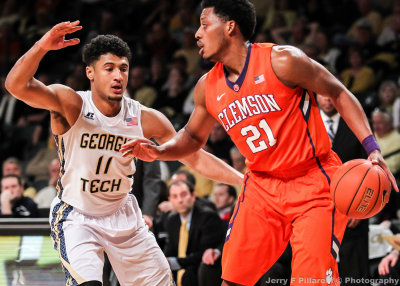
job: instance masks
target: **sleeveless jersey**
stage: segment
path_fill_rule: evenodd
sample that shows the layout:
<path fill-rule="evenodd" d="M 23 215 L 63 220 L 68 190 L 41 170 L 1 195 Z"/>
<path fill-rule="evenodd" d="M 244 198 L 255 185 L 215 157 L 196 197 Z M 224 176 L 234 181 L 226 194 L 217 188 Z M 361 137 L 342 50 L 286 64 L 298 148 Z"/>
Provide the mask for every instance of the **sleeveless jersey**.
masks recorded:
<path fill-rule="evenodd" d="M 314 157 L 327 155 L 330 151 L 331 144 L 328 137 L 317 106 L 314 93 L 300 87 L 290 88 L 284 85 L 276 76 L 271 65 L 271 51 L 273 44 L 249 44 L 246 61 L 242 72 L 234 83 L 228 80 L 222 63 L 216 63 L 206 76 L 205 81 L 205 99 L 207 110 L 225 129 L 242 154 L 246 157 L 246 165 L 251 171 L 278 172 L 300 167 Z"/>
<path fill-rule="evenodd" d="M 62 135 L 55 135 L 58 148 L 58 153 L 60 161 L 60 176 L 57 185 L 58 198 L 86 214 L 93 215 L 105 215 L 117 210 L 131 189 L 133 181 L 132 176 L 136 169 L 134 160 L 130 158 L 123 158 L 119 150 L 122 145 L 134 137 L 143 137 L 140 118 L 141 112 L 140 104 L 136 101 L 123 96 L 120 113 L 113 117 L 107 117 L 98 110 L 92 100 L 91 91 L 77 92 L 82 98 L 82 108 L 79 116 L 72 128 Z"/>

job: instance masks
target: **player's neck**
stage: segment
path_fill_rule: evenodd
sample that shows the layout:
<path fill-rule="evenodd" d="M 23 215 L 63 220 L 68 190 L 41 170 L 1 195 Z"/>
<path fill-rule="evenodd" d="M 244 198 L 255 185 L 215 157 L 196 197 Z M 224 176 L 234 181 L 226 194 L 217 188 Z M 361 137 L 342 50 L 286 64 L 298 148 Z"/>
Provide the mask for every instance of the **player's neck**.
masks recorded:
<path fill-rule="evenodd" d="M 225 54 L 224 55 L 221 60 L 221 62 L 224 66 L 228 74 L 228 79 L 234 82 L 239 76 L 241 73 L 244 67 L 246 60 L 248 50 L 248 46 L 247 43 L 242 42 L 240 45 L 236 44 L 237 45 L 233 44 L 228 47 Z"/>
<path fill-rule="evenodd" d="M 104 115 L 108 117 L 113 117 L 117 115 L 120 111 L 121 107 L 121 101 L 111 100 L 107 99 L 105 96 L 98 95 L 92 92 L 92 99 L 94 104 L 99 111 Z"/>

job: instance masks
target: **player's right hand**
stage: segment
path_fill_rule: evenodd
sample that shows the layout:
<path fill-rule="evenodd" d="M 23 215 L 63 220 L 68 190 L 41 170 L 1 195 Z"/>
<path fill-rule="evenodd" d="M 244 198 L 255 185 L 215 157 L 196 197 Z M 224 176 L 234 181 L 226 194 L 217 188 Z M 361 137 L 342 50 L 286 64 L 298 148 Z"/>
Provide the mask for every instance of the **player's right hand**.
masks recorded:
<path fill-rule="evenodd" d="M 155 143 L 150 140 L 142 138 L 138 138 L 130 141 L 121 146 L 120 152 L 123 153 L 123 157 L 132 156 L 144 161 L 151 162 L 155 160 L 159 157 L 161 153 L 158 147 Z"/>
<path fill-rule="evenodd" d="M 68 34 L 70 34 L 82 29 L 82 26 L 78 26 L 80 22 L 78 19 L 77 21 L 71 22 L 69 21 L 60 23 L 56 25 L 51 29 L 38 41 L 38 45 L 43 49 L 47 51 L 52 50 L 56 50 L 61 49 L 65 47 L 75 45 L 81 41 L 77 38 L 66 40 L 65 37 Z"/>
<path fill-rule="evenodd" d="M 397 185 L 396 180 L 391 172 L 384 159 L 380 151 L 379 150 L 375 150 L 369 155 L 368 159 L 372 161 L 373 164 L 376 164 L 380 166 L 384 171 L 388 177 L 392 185 L 392 186 L 396 192 L 399 192 L 399 189 Z"/>

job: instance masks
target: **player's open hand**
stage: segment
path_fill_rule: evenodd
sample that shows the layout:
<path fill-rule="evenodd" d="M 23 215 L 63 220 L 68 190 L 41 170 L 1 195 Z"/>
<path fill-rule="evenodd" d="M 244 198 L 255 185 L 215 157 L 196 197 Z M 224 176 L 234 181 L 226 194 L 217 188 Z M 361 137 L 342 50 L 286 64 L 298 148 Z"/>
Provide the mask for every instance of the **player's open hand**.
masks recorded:
<path fill-rule="evenodd" d="M 77 38 L 66 40 L 65 37 L 68 34 L 70 34 L 82 29 L 82 26 L 78 26 L 80 22 L 78 20 L 73 22 L 67 21 L 69 22 L 63 22 L 56 25 L 50 30 L 40 39 L 38 43 L 41 48 L 48 51 L 51 50 L 56 50 L 61 49 L 65 47 L 75 45 L 81 41 Z"/>
<path fill-rule="evenodd" d="M 151 162 L 155 160 L 159 157 L 160 153 L 160 151 L 155 143 L 150 140 L 142 138 L 138 138 L 130 141 L 125 144 L 121 146 L 120 152 L 123 153 L 123 157 L 131 156 L 136 157 L 141 160 Z"/>
<path fill-rule="evenodd" d="M 396 180 L 388 167 L 382 156 L 381 152 L 377 151 L 379 150 L 374 150 L 369 156 L 368 159 L 372 161 L 373 164 L 376 164 L 380 166 L 384 171 L 388 177 L 392 185 L 396 192 L 399 192 L 398 186 L 397 185 Z"/>

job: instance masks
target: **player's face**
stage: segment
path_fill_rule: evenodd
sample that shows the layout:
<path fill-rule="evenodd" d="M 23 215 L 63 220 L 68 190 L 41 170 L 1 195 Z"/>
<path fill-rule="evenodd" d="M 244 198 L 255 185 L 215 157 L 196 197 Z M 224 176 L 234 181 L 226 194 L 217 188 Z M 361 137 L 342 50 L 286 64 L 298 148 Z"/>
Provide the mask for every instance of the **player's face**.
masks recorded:
<path fill-rule="evenodd" d="M 227 186 L 221 185 L 219 185 L 215 187 L 214 192 L 214 199 L 216 208 L 219 210 L 229 206 L 232 205 L 234 200 L 232 196 L 231 198 L 228 193 L 228 189 Z"/>
<path fill-rule="evenodd" d="M 190 212 L 193 207 L 195 200 L 195 195 L 190 193 L 188 186 L 186 184 L 182 183 L 183 184 L 177 184 L 170 187 L 169 194 L 169 200 L 171 203 L 173 207 L 173 209 L 183 216 L 187 216 Z"/>
<path fill-rule="evenodd" d="M 197 40 L 197 44 L 200 49 L 199 54 L 205 59 L 209 60 L 214 61 L 218 60 L 218 55 L 221 51 L 224 45 L 225 39 L 225 35 L 226 23 L 214 13 L 214 8 L 205 8 L 202 12 L 200 18 L 200 26 L 197 31 L 195 35 Z"/>
<path fill-rule="evenodd" d="M 92 92 L 104 99 L 110 101 L 121 101 L 127 85 L 129 72 L 129 63 L 127 57 L 119 57 L 112 54 L 108 53 L 103 55 L 93 64 L 86 69 L 87 76 L 91 82 Z"/>

